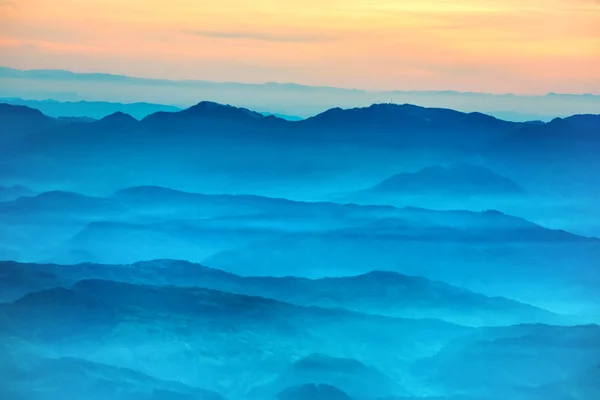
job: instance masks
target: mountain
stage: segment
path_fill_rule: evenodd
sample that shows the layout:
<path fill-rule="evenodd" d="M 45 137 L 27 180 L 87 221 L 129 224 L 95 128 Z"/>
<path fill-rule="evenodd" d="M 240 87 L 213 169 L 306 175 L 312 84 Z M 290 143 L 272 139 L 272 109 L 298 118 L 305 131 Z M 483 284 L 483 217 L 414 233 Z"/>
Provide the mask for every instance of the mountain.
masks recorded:
<path fill-rule="evenodd" d="M 306 386 L 315 383 L 328 386 L 324 388 L 316 387 L 309 388 L 315 392 L 328 390 L 339 395 L 340 391 L 354 398 L 366 399 L 372 398 L 374 393 L 385 396 L 405 394 L 406 390 L 398 383 L 377 369 L 367 366 L 357 360 L 332 357 L 320 354 L 311 354 L 293 363 L 275 379 L 264 386 L 253 389 L 264 394 L 262 398 L 274 398 L 267 393 L 285 393 L 286 388 L 294 388 L 303 387 L 303 392 L 310 389 Z M 332 387 L 340 390 L 333 390 Z"/>
<path fill-rule="evenodd" d="M 337 309 L 297 306 L 259 297 L 251 297 L 200 288 L 132 284 L 99 280 L 84 280 L 70 287 L 54 288 L 31 293 L 14 302 L 0 304 L 1 343 L 0 372 L 9 377 L 0 384 L 0 390 L 13 394 L 39 393 L 41 400 L 53 398 L 59 388 L 69 387 L 72 391 L 63 393 L 69 399 L 84 391 L 137 399 L 188 398 L 192 392 L 199 398 L 217 399 L 216 391 L 230 398 L 262 399 L 295 394 L 299 396 L 322 391 L 338 395 L 342 392 L 356 399 L 503 399 L 536 400 L 553 385 L 560 383 L 564 391 L 571 381 L 587 393 L 593 393 L 594 373 L 600 351 L 600 327 L 596 325 L 575 326 L 527 325 L 472 329 L 428 319 L 406 319 L 379 317 Z M 169 270 L 173 264 L 162 265 Z M 328 387 L 313 387 L 322 383 Z"/>
<path fill-rule="evenodd" d="M 119 112 L 131 115 L 137 119 L 142 119 L 149 115 L 160 111 L 175 112 L 180 110 L 180 108 L 173 106 L 159 104 L 143 103 L 128 103 L 91 101 L 61 102 L 53 100 L 26 100 L 18 98 L 0 98 L 0 102 L 9 104 L 25 106 L 39 110 L 46 115 L 54 118 L 65 117 L 84 117 L 94 119 L 101 119 L 109 115 Z"/>
<path fill-rule="evenodd" d="M 519 125 L 479 113 L 464 113 L 448 109 L 426 108 L 408 104 L 399 105 L 393 104 L 374 104 L 368 107 L 344 110 L 338 107 L 297 123 L 307 127 L 308 131 L 321 140 L 330 140 L 338 142 L 361 142 L 367 145 L 403 147 L 425 146 L 434 148 L 457 149 L 464 151 L 476 150 L 488 141 L 514 130 Z"/>
<path fill-rule="evenodd" d="M 564 190 L 564 186 L 577 188 L 573 195 L 582 196 L 597 193 L 598 183 L 597 178 L 585 172 L 597 167 L 597 159 L 595 155 L 600 149 L 597 133 L 600 129 L 600 115 L 576 115 L 566 118 L 557 118 L 546 124 L 538 125 L 525 125 L 514 132 L 491 142 L 482 150 L 482 154 L 489 162 L 513 174 L 518 174 L 520 181 L 531 186 L 553 187 L 557 190 Z"/>
<path fill-rule="evenodd" d="M 539 386 L 552 385 L 558 381 L 582 374 L 582 378 L 596 367 L 600 348 L 600 327 L 596 325 L 569 327 L 559 327 L 537 324 L 485 329 L 449 344 L 444 349 L 434 356 L 416 363 L 414 368 L 425 377 L 428 383 L 442 393 L 467 393 L 501 399 L 508 398 L 550 398 L 531 394 L 531 390 Z M 581 397 L 587 399 L 592 397 Z"/>
<path fill-rule="evenodd" d="M 264 112 L 260 114 L 262 114 L 266 116 L 273 116 L 282 119 L 290 121 L 299 121 L 305 118 L 303 118 L 295 116 L 281 114 L 279 113 L 270 113 Z"/>
<path fill-rule="evenodd" d="M 517 156 L 513 162 L 503 156 L 504 143 L 521 146 L 514 152 L 525 154 L 527 148 L 534 147 L 532 154 L 543 152 L 546 147 L 543 135 L 527 135 L 527 141 L 508 139 L 522 136 L 529 130 L 552 131 L 558 129 L 562 137 L 582 137 L 582 143 L 595 140 L 592 135 L 583 133 L 592 125 L 568 117 L 563 125 L 554 122 L 537 125 L 507 122 L 479 113 L 466 113 L 445 109 L 419 107 L 411 105 L 376 104 L 368 107 L 348 110 L 334 109 L 301 121 L 289 121 L 240 108 L 205 101 L 179 112 L 156 112 L 139 121 L 120 115 L 89 123 L 60 121 L 46 117 L 49 121 L 38 124 L 32 134 L 22 135 L 10 148 L 12 156 L 1 162 L 0 167 L 23 180 L 50 182 L 76 182 L 79 190 L 115 190 L 119 187 L 147 184 L 177 187 L 183 182 L 195 182 L 199 174 L 206 178 L 198 184 L 212 191 L 229 192 L 247 187 L 256 194 L 258 187 L 273 189 L 274 185 L 297 187 L 299 182 L 325 187 L 332 180 L 365 179 L 372 174 L 379 176 L 391 168 L 406 169 L 408 156 L 418 169 L 430 165 L 453 163 L 482 155 L 491 168 L 509 161 L 498 170 L 511 172 L 509 176 L 518 176 L 515 167 L 523 168 Z M 571 160 L 571 165 L 556 183 L 547 180 L 548 186 L 575 185 L 584 178 L 575 173 L 583 166 L 590 168 L 595 161 L 589 157 L 578 160 L 558 146 L 552 153 L 558 164 Z M 541 174 L 549 161 L 532 157 L 531 171 Z M 107 170 L 116 178 L 111 180 L 101 179 Z M 535 180 L 528 176 L 527 183 Z M 106 160 L 121 160 L 112 163 Z"/>
<path fill-rule="evenodd" d="M 343 310 L 296 306 L 264 298 L 244 296 L 198 288 L 182 288 L 170 286 L 139 285 L 99 280 L 80 281 L 70 288 L 54 288 L 32 293 L 12 303 L 0 305 L 1 340 L 12 340 L 11 350 L 16 354 L 50 354 L 54 357 L 69 357 L 131 369 L 164 381 L 172 381 L 217 392 L 231 398 L 238 398 L 250 388 L 283 371 L 295 357 L 319 353 L 340 358 L 353 358 L 374 363 L 373 367 L 393 371 L 417 358 L 433 355 L 443 344 L 472 330 L 437 320 L 416 320 L 372 316 Z"/>
<path fill-rule="evenodd" d="M 525 187 L 536 183 L 536 177 L 548 187 L 576 186 L 580 181 L 590 182 L 580 171 L 595 166 L 589 147 L 594 149 L 593 122 L 581 122 L 595 117 L 567 118 L 537 125 L 507 122 L 482 114 L 407 105 L 379 104 L 357 109 L 333 109 L 302 121 L 289 121 L 240 108 L 202 101 L 195 106 L 176 112 L 156 112 L 138 121 L 121 113 L 95 122 L 61 121 L 38 114 L 39 121 L 23 121 L 34 127 L 11 135 L 10 156 L 0 162 L 0 169 L 8 171 L 10 177 L 35 182 L 76 182 L 79 190 L 115 190 L 120 187 L 151 184 L 178 187 L 183 182 L 195 182 L 199 173 L 206 178 L 197 184 L 212 191 L 229 192 L 247 187 L 256 194 L 257 187 L 290 186 L 299 182 L 313 186 L 331 184 L 331 179 L 346 181 L 351 177 L 356 181 L 372 181 L 369 176 L 388 175 L 389 169 L 404 170 L 413 163 L 416 170 L 430 165 L 469 164 L 468 159 L 483 157 L 484 166 L 511 176 L 523 176 Z M 548 156 L 554 158 L 553 164 L 565 166 L 554 182 L 547 177 Z M 0 115 L 0 121 L 19 119 L 22 112 L 7 104 L 9 117 Z M 545 138 L 549 135 L 568 142 L 566 146 L 552 145 Z M 581 159 L 571 157 L 578 148 L 584 149 Z M 108 170 L 116 179 L 100 179 Z M 526 168 L 523 175 L 517 171 Z"/>
<path fill-rule="evenodd" d="M 449 167 L 434 166 L 425 168 L 415 173 L 405 173 L 397 174 L 366 190 L 362 193 L 398 195 L 423 194 L 456 195 L 487 195 L 518 194 L 523 193 L 523 188 L 511 180 L 495 173 L 488 168 L 479 166 L 455 164 Z"/>
<path fill-rule="evenodd" d="M 307 384 L 291 387 L 286 389 L 277 395 L 276 400 L 352 400 L 349 396 L 337 388 L 336 387 L 324 384 Z"/>
<path fill-rule="evenodd" d="M 598 378 L 600 371 L 600 365 L 596 365 L 571 377 L 555 382 L 544 385 L 536 389 L 526 391 L 522 396 L 524 399 L 533 398 L 541 400 L 562 400 L 566 399 L 581 400 L 596 399 L 600 394 L 600 384 Z"/>
<path fill-rule="evenodd" d="M 224 400 L 218 393 L 190 387 L 177 382 L 162 381 L 130 369 L 106 365 L 75 358 L 61 358 L 23 357 L 20 353 L 16 368 L 2 371 L 4 376 L 11 376 L 10 380 L 4 380 L 0 385 L 0 393 L 4 393 L 7 399 L 53 400 L 58 398 L 68 400 L 99 400 L 109 398 L 117 400 Z"/>
<path fill-rule="evenodd" d="M 408 207 L 374 206 L 325 202 L 305 202 L 251 195 L 209 195 L 148 186 L 120 190 L 109 196 L 88 196 L 66 191 L 55 191 L 0 204 L 0 216 L 3 221 L 0 232 L 5 234 L 4 245 L 22 254 L 16 261 L 71 263 L 90 261 L 102 263 L 130 263 L 142 259 L 175 258 L 201 262 L 223 251 L 246 251 L 246 247 L 257 244 L 256 251 L 266 242 L 287 241 L 302 237 L 308 240 L 338 238 L 346 241 L 368 239 L 370 244 L 395 240 L 406 243 L 413 242 L 463 242 L 463 246 L 476 246 L 476 242 L 499 246 L 515 241 L 543 243 L 560 242 L 561 246 L 594 247 L 594 240 L 556 230 L 547 229 L 523 219 L 497 212 L 438 211 Z M 227 263 L 221 267 L 238 268 L 248 265 L 249 270 L 232 270 L 242 274 L 265 273 L 251 263 Z M 345 271 L 344 275 L 383 268 L 369 260 L 358 270 Z M 280 271 L 268 271 L 267 275 L 296 274 L 284 268 Z M 104 245 L 113 248 L 112 252 L 104 252 Z M 305 271 L 307 266 L 301 266 L 294 271 Z M 410 271 L 408 275 L 421 275 Z"/>
<path fill-rule="evenodd" d="M 481 219 L 481 226 L 468 226 L 468 218 L 451 220 L 452 214 L 429 214 L 439 225 L 428 225 L 425 219 L 416 224 L 419 215 L 428 216 L 417 211 L 413 216 L 415 223 L 394 219 L 358 227 L 348 228 L 322 233 L 297 233 L 264 242 L 255 243 L 239 250 L 229 250 L 206 259 L 204 263 L 209 266 L 240 274 L 314 277 L 354 275 L 376 270 L 386 270 L 445 282 L 490 296 L 503 296 L 561 313 L 598 314 L 598 299 L 593 288 L 600 279 L 594 262 L 600 254 L 600 247 L 596 239 L 571 240 L 569 234 L 544 230 L 532 225 L 512 223 L 502 226 L 502 218 Z M 575 292 L 567 287 L 578 288 Z"/>
<path fill-rule="evenodd" d="M 479 326 L 529 322 L 569 322 L 569 320 L 531 306 L 502 298 L 491 298 L 439 282 L 433 282 L 423 278 L 406 276 L 391 272 L 374 272 L 352 277 L 313 279 L 290 277 L 244 277 L 183 261 L 157 260 L 127 265 L 103 265 L 87 263 L 68 266 L 49 264 L 23 264 L 11 262 L 0 262 L 0 274 L 3 284 L 1 301 L 12 301 L 26 294 L 43 289 L 73 284 L 84 279 L 107 279 L 130 283 L 172 285 L 181 287 L 189 285 L 243 295 L 264 297 L 302 306 L 316 306 L 324 308 L 342 308 L 364 313 L 394 317 L 431 318 L 444 320 L 465 325 Z"/>
<path fill-rule="evenodd" d="M 179 81 L 148 79 L 101 73 L 78 73 L 61 70 L 19 70 L 0 66 L 0 96 L 39 99 L 51 98 L 66 101 L 76 101 L 102 98 L 109 101 L 126 103 L 141 102 L 161 103 L 168 99 L 175 104 L 191 105 L 199 98 L 210 99 L 217 102 L 234 104 L 243 107 L 262 110 L 266 112 L 300 116 L 306 118 L 337 106 L 345 108 L 362 107 L 370 104 L 384 102 L 411 103 L 431 107 L 453 107 L 467 112 L 478 111 L 488 113 L 503 111 L 502 115 L 517 120 L 523 119 L 522 114 L 535 115 L 535 119 L 549 119 L 559 116 L 583 113 L 597 112 L 600 96 L 557 94 L 528 96 L 450 91 L 372 91 L 326 87 L 314 87 L 290 83 L 279 83 L 249 84 L 229 82 L 214 82 L 187 80 Z"/>
<path fill-rule="evenodd" d="M 46 116 L 38 110 L 23 106 L 4 104 L 0 103 L 0 123 L 2 127 L 0 130 L 0 145 L 8 147 L 20 142 L 29 136 L 49 130 L 57 124 L 56 120 Z"/>

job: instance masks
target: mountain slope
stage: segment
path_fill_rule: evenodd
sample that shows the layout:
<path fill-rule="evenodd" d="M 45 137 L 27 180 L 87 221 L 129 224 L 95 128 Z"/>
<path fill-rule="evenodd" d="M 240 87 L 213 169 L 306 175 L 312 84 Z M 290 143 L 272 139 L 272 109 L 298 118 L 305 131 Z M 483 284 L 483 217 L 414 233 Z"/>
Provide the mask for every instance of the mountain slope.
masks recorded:
<path fill-rule="evenodd" d="M 46 116 L 38 110 L 24 106 L 4 104 L 0 102 L 0 144 L 3 150 L 6 148 L 12 149 L 13 146 L 30 136 L 53 129 L 58 123 L 58 121 Z"/>
<path fill-rule="evenodd" d="M 376 194 L 418 194 L 477 195 L 497 195 L 522 193 L 523 189 L 517 184 L 511 180 L 495 173 L 486 167 L 456 164 L 447 168 L 438 166 L 425 168 L 414 173 L 405 173 L 397 174 L 362 192 Z"/>
<path fill-rule="evenodd" d="M 438 211 L 409 207 L 374 206 L 325 202 L 305 202 L 251 195 L 209 195 L 185 192 L 153 186 L 126 188 L 106 197 L 81 195 L 73 192 L 53 191 L 0 204 L 1 234 L 5 231 L 5 245 L 23 254 L 16 260 L 67 263 L 90 261 L 108 263 L 129 263 L 141 259 L 182 258 L 199 263 L 223 250 L 239 250 L 255 242 L 274 239 L 292 234 L 312 235 L 328 233 L 333 237 L 352 237 L 370 235 L 374 238 L 402 240 L 503 242 L 517 240 L 525 242 L 579 242 L 587 239 L 559 231 L 546 229 L 522 219 L 498 212 Z M 136 257 L 128 241 L 133 239 L 143 251 Z M 115 248 L 110 254 L 99 249 L 103 244 Z M 116 243 L 109 238 L 113 234 L 124 239 Z M 194 240 L 198 251 L 188 245 Z M 174 255 L 175 247 L 183 253 Z M 370 269 L 381 269 L 377 264 Z M 169 250 L 169 241 L 174 251 Z"/>
<path fill-rule="evenodd" d="M 322 390 L 333 387 L 338 389 L 352 397 L 361 399 L 372 398 L 374 393 L 383 396 L 388 396 L 405 394 L 406 390 L 398 383 L 377 369 L 369 367 L 358 361 L 349 359 L 330 357 L 320 354 L 311 354 L 294 362 L 280 374 L 277 378 L 261 387 L 253 388 L 258 393 L 263 393 L 263 398 L 274 398 L 273 394 L 284 392 L 288 387 L 304 387 L 303 391 L 309 389 L 305 386 L 314 383 L 321 385 L 327 385 L 327 388 L 314 388 Z M 333 394 L 340 392 L 329 389 Z"/>
<path fill-rule="evenodd" d="M 117 112 L 121 112 L 132 115 L 135 119 L 141 119 L 150 114 L 161 111 L 175 112 L 180 110 L 178 107 L 160 104 L 142 103 L 125 103 L 111 102 L 91 101 L 61 102 L 53 100 L 28 100 L 17 98 L 0 98 L 0 102 L 16 105 L 22 105 L 37 109 L 49 116 L 54 118 L 65 117 L 72 117 L 100 119 Z"/>
<path fill-rule="evenodd" d="M 6 357 L 19 356 L 12 368 L 0 367 L 3 376 L 11 378 L 0 382 L 0 394 L 4 393 L 6 399 L 49 400 L 61 399 L 68 400 L 99 400 L 109 398 L 117 400 L 224 400 L 221 396 L 216 393 L 190 387 L 180 383 L 159 380 L 130 369 L 111 366 L 75 358 L 58 358 L 54 359 L 20 354 L 2 354 Z"/>
<path fill-rule="evenodd" d="M 80 280 L 95 278 L 142 284 L 155 284 L 181 286 L 194 286 L 244 295 L 265 297 L 303 306 L 316 306 L 326 308 L 343 308 L 360 312 L 395 317 L 434 318 L 474 326 L 514 323 L 550 321 L 559 322 L 561 318 L 543 310 L 503 298 L 491 298 L 442 283 L 429 281 L 423 278 L 405 276 L 391 272 L 375 272 L 353 277 L 327 278 L 314 280 L 291 277 L 276 278 L 272 277 L 243 277 L 184 261 L 166 260 L 156 260 L 128 265 L 111 265 L 81 264 L 69 266 L 30 264 L 7 262 L 0 263 L 0 273 L 3 278 L 4 288 L 0 301 L 10 301 L 34 291 L 64 285 L 70 285 Z"/>
<path fill-rule="evenodd" d="M 324 384 L 305 384 L 307 385 L 294 386 L 286 389 L 278 394 L 275 400 L 352 400 L 349 396 L 337 388 L 336 387 Z"/>
<path fill-rule="evenodd" d="M 539 386 L 550 385 L 555 381 L 592 371 L 597 365 L 597 361 L 600 354 L 600 327 L 596 325 L 569 327 L 557 327 L 545 325 L 515 325 L 517 326 L 485 329 L 449 344 L 435 356 L 418 362 L 415 367 L 431 384 L 443 393 L 468 393 L 495 398 L 533 398 L 526 394 L 525 388 L 533 389 Z"/>
<path fill-rule="evenodd" d="M 265 116 L 249 110 L 205 101 L 179 112 L 157 112 L 136 123 L 127 119 L 107 126 L 100 121 L 89 123 L 51 120 L 36 125 L 35 130 L 8 135 L 18 139 L 12 151 L 16 157 L 2 161 L 1 167 L 10 172 L 13 177 L 50 181 L 69 180 L 91 191 L 98 188 L 85 187 L 90 180 L 109 186 L 101 190 L 144 184 L 175 186 L 184 181 L 194 181 L 199 174 L 206 176 L 214 187 L 231 189 L 250 185 L 254 192 L 259 185 L 288 184 L 290 179 L 314 184 L 315 177 L 347 178 L 349 173 L 380 175 L 391 167 L 402 168 L 403 157 L 416 157 L 415 167 L 422 168 L 424 160 L 415 156 L 421 152 L 427 156 L 427 164 L 432 165 L 468 159 L 483 154 L 491 166 L 504 162 L 503 170 L 513 171 L 524 166 L 518 161 L 532 148 L 532 155 L 528 162 L 536 164 L 532 170 L 540 175 L 548 164 L 547 156 L 551 154 L 559 160 L 559 164 L 571 165 L 553 186 L 574 184 L 578 181 L 576 171 L 595 165 L 593 158 L 572 159 L 573 151 L 581 148 L 588 155 L 593 153 L 585 149 L 594 147 L 594 137 L 586 132 L 595 127 L 594 116 L 574 117 L 539 125 L 506 122 L 483 114 L 405 105 L 378 104 L 358 109 L 333 109 L 303 121 L 288 121 L 271 116 Z M 579 144 L 568 143 L 564 148 L 557 145 L 548 150 L 545 138 L 555 131 L 562 137 Z M 0 122 L 17 118 L 18 110 L 12 109 L 6 116 L 0 116 Z M 100 179 L 107 167 L 116 178 L 110 182 Z M 505 155 L 514 152 L 521 155 L 512 161 Z M 223 175 L 228 177 L 229 185 L 222 181 Z M 49 169 L 48 160 L 55 160 Z M 13 122 L 11 130 L 17 127 Z"/>
<path fill-rule="evenodd" d="M 236 399 L 251 386 L 279 373 L 298 355 L 322 353 L 335 357 L 348 357 L 375 362 L 376 367 L 394 370 L 416 358 L 432 354 L 446 342 L 472 330 L 435 320 L 416 320 L 379 317 L 340 310 L 300 307 L 263 298 L 243 296 L 204 289 L 138 285 L 98 280 L 81 281 L 69 289 L 58 288 L 32 293 L 13 303 L 0 305 L 0 323 L 4 327 L 3 335 L 21 340 L 12 348 L 16 352 L 32 351 L 52 354 L 57 357 L 72 357 L 133 369 L 162 380 L 173 381 L 222 393 Z"/>

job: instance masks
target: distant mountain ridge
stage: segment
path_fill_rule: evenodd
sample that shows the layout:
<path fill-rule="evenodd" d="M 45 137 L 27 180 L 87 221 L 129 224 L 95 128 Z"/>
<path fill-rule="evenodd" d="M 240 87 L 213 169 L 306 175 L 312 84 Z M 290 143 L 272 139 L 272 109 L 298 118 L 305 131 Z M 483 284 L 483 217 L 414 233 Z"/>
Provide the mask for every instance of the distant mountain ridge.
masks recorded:
<path fill-rule="evenodd" d="M 0 273 L 7 295 L 11 292 L 9 300 L 29 292 L 53 287 L 70 285 L 84 279 L 108 279 L 139 284 L 157 283 L 182 287 L 194 286 L 243 295 L 264 297 L 302 306 L 315 306 L 327 308 L 342 308 L 372 314 L 400 317 L 433 318 L 477 326 L 489 324 L 494 325 L 505 323 L 549 321 L 558 322 L 563 318 L 538 308 L 504 298 L 491 298 L 439 282 L 431 281 L 423 278 L 407 276 L 392 272 L 375 272 L 349 277 L 310 279 L 290 277 L 244 277 L 185 261 L 167 260 L 156 260 L 128 265 L 81 264 L 70 266 L 62 266 L 51 264 L 22 264 L 11 262 L 0 262 Z"/>
<path fill-rule="evenodd" d="M 113 102 L 132 103 L 146 102 L 159 104 L 169 98 L 172 104 L 183 107 L 194 104 L 198 98 L 211 99 L 220 103 L 229 103 L 273 114 L 296 115 L 304 119 L 337 106 L 345 108 L 362 107 L 381 102 L 414 103 L 431 107 L 451 107 L 467 112 L 477 111 L 517 121 L 538 120 L 548 121 L 558 116 L 565 116 L 579 112 L 588 113 L 597 112 L 600 95 L 555 94 L 524 96 L 517 95 L 446 91 L 373 91 L 311 86 L 288 83 L 268 83 L 260 84 L 191 80 L 175 81 L 130 77 L 111 74 L 93 73 L 79 73 L 61 70 L 39 70 L 23 71 L 0 66 L 0 96 L 9 98 L 52 99 L 72 102 L 101 99 Z M 100 84 L 106 90 L 98 90 Z"/>
<path fill-rule="evenodd" d="M 448 167 L 438 166 L 427 167 L 414 173 L 405 173 L 397 174 L 378 184 L 363 191 L 363 193 L 384 194 L 415 194 L 424 193 L 476 195 L 481 194 L 510 194 L 523 193 L 524 189 L 512 180 L 495 173 L 487 167 L 463 164 L 453 164 Z"/>
<path fill-rule="evenodd" d="M 159 104 L 143 103 L 144 102 L 127 104 L 115 102 L 87 101 L 67 102 L 61 102 L 53 100 L 26 100 L 18 98 L 0 98 L 0 103 L 26 106 L 37 109 L 49 116 L 54 118 L 63 117 L 85 117 L 95 119 L 101 119 L 109 115 L 119 112 L 129 114 L 139 120 L 153 113 L 161 111 L 175 112 L 182 109 L 179 107 Z"/>
<path fill-rule="evenodd" d="M 204 175 L 229 176 L 236 180 L 236 186 L 284 183 L 297 176 L 302 179 L 366 166 L 380 169 L 389 164 L 400 164 L 400 158 L 391 156 L 390 152 L 419 152 L 448 159 L 482 158 L 484 165 L 498 166 L 510 176 L 524 176 L 523 187 L 528 183 L 572 187 L 577 185 L 591 187 L 594 182 L 589 175 L 578 173 L 578 168 L 595 168 L 598 160 L 595 154 L 600 149 L 594 133 L 599 124 L 600 115 L 579 115 L 538 124 L 506 122 L 480 113 L 466 113 L 445 109 L 383 104 L 354 109 L 334 109 L 304 120 L 290 121 L 245 109 L 206 101 L 177 112 L 158 112 L 137 120 L 120 112 L 93 122 L 61 120 L 48 117 L 31 109 L 22 109 L 1 103 L 0 122 L 9 130 L 0 137 L 2 142 L 0 168 L 20 177 L 35 179 L 40 175 L 59 179 L 82 180 L 76 176 L 100 173 L 99 165 L 105 165 L 107 159 L 118 157 L 126 162 L 109 164 L 115 172 L 115 180 L 96 180 L 104 185 L 133 186 L 145 180 L 151 182 L 159 179 L 162 186 L 173 186 L 176 177 Z M 161 168 L 173 170 L 178 174 L 164 174 L 154 170 L 157 166 L 149 160 L 161 157 Z M 549 176 L 546 167 L 551 160 L 558 175 Z M 43 160 L 48 158 L 58 160 L 50 170 Z M 365 162 L 357 163 L 352 159 L 362 154 Z M 77 170 L 69 167 L 73 164 L 79 164 Z"/>
<path fill-rule="evenodd" d="M 597 127 L 600 116 L 592 115 L 571 117 L 564 119 L 557 119 L 548 124 L 536 125 L 506 122 L 487 115 L 476 113 L 469 114 L 447 109 L 426 108 L 410 105 L 387 105 L 375 104 L 369 107 L 344 110 L 337 108 L 304 120 L 291 121 L 237 107 L 205 101 L 186 109 L 173 112 L 161 111 L 150 114 L 138 121 L 134 118 L 127 118 L 125 113 L 118 111 L 98 121 L 84 124 L 63 120 L 59 126 L 57 119 L 50 118 L 31 108 L 0 103 L 0 119 L 9 126 L 16 124 L 25 124 L 30 127 L 14 138 L 6 138 L 17 143 L 24 139 L 29 143 L 33 141 L 44 141 L 50 148 L 67 144 L 60 141 L 75 135 L 82 136 L 81 131 L 115 130 L 124 131 L 131 129 L 159 134 L 164 134 L 175 128 L 179 131 L 178 136 L 203 131 L 203 138 L 208 132 L 226 133 L 228 138 L 240 138 L 246 140 L 267 140 L 276 143 L 300 141 L 347 143 L 353 143 L 378 146 L 426 146 L 456 148 L 471 151 L 483 149 L 486 144 L 501 140 L 508 135 L 522 135 L 519 131 L 555 129 L 560 123 L 571 125 L 578 129 L 588 130 Z M 61 130 L 52 142 L 48 142 L 48 135 L 57 130 Z M 97 135 L 86 135 L 91 144 L 98 140 Z M 125 144 L 128 138 L 119 135 L 118 140 Z"/>

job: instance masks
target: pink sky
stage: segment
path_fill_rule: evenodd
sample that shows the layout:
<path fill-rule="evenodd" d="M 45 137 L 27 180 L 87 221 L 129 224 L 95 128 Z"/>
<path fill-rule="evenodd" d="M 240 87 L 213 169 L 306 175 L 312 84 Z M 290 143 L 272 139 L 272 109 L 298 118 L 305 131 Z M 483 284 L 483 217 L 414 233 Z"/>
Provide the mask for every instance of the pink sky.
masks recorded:
<path fill-rule="evenodd" d="M 381 90 L 452 90 L 523 94 L 551 92 L 600 93 L 600 0 L 336 0 L 218 0 L 0 0 L 0 65 L 23 69 L 56 68 L 84 72 L 106 72 L 145 77 L 262 83 L 272 81 Z"/>

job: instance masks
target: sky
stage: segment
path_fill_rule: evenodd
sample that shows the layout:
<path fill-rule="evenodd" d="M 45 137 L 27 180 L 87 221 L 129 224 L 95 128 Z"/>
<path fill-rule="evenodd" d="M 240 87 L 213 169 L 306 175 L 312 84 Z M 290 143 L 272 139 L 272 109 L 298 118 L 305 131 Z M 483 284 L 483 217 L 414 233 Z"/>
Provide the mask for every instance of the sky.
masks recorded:
<path fill-rule="evenodd" d="M 283 82 L 376 90 L 453 90 L 495 93 L 538 94 L 551 92 L 600 94 L 600 0 L 243 0 L 0 0 L 0 65 L 23 69 L 66 69 L 79 72 L 104 72 L 142 77 L 259 83 Z"/>

